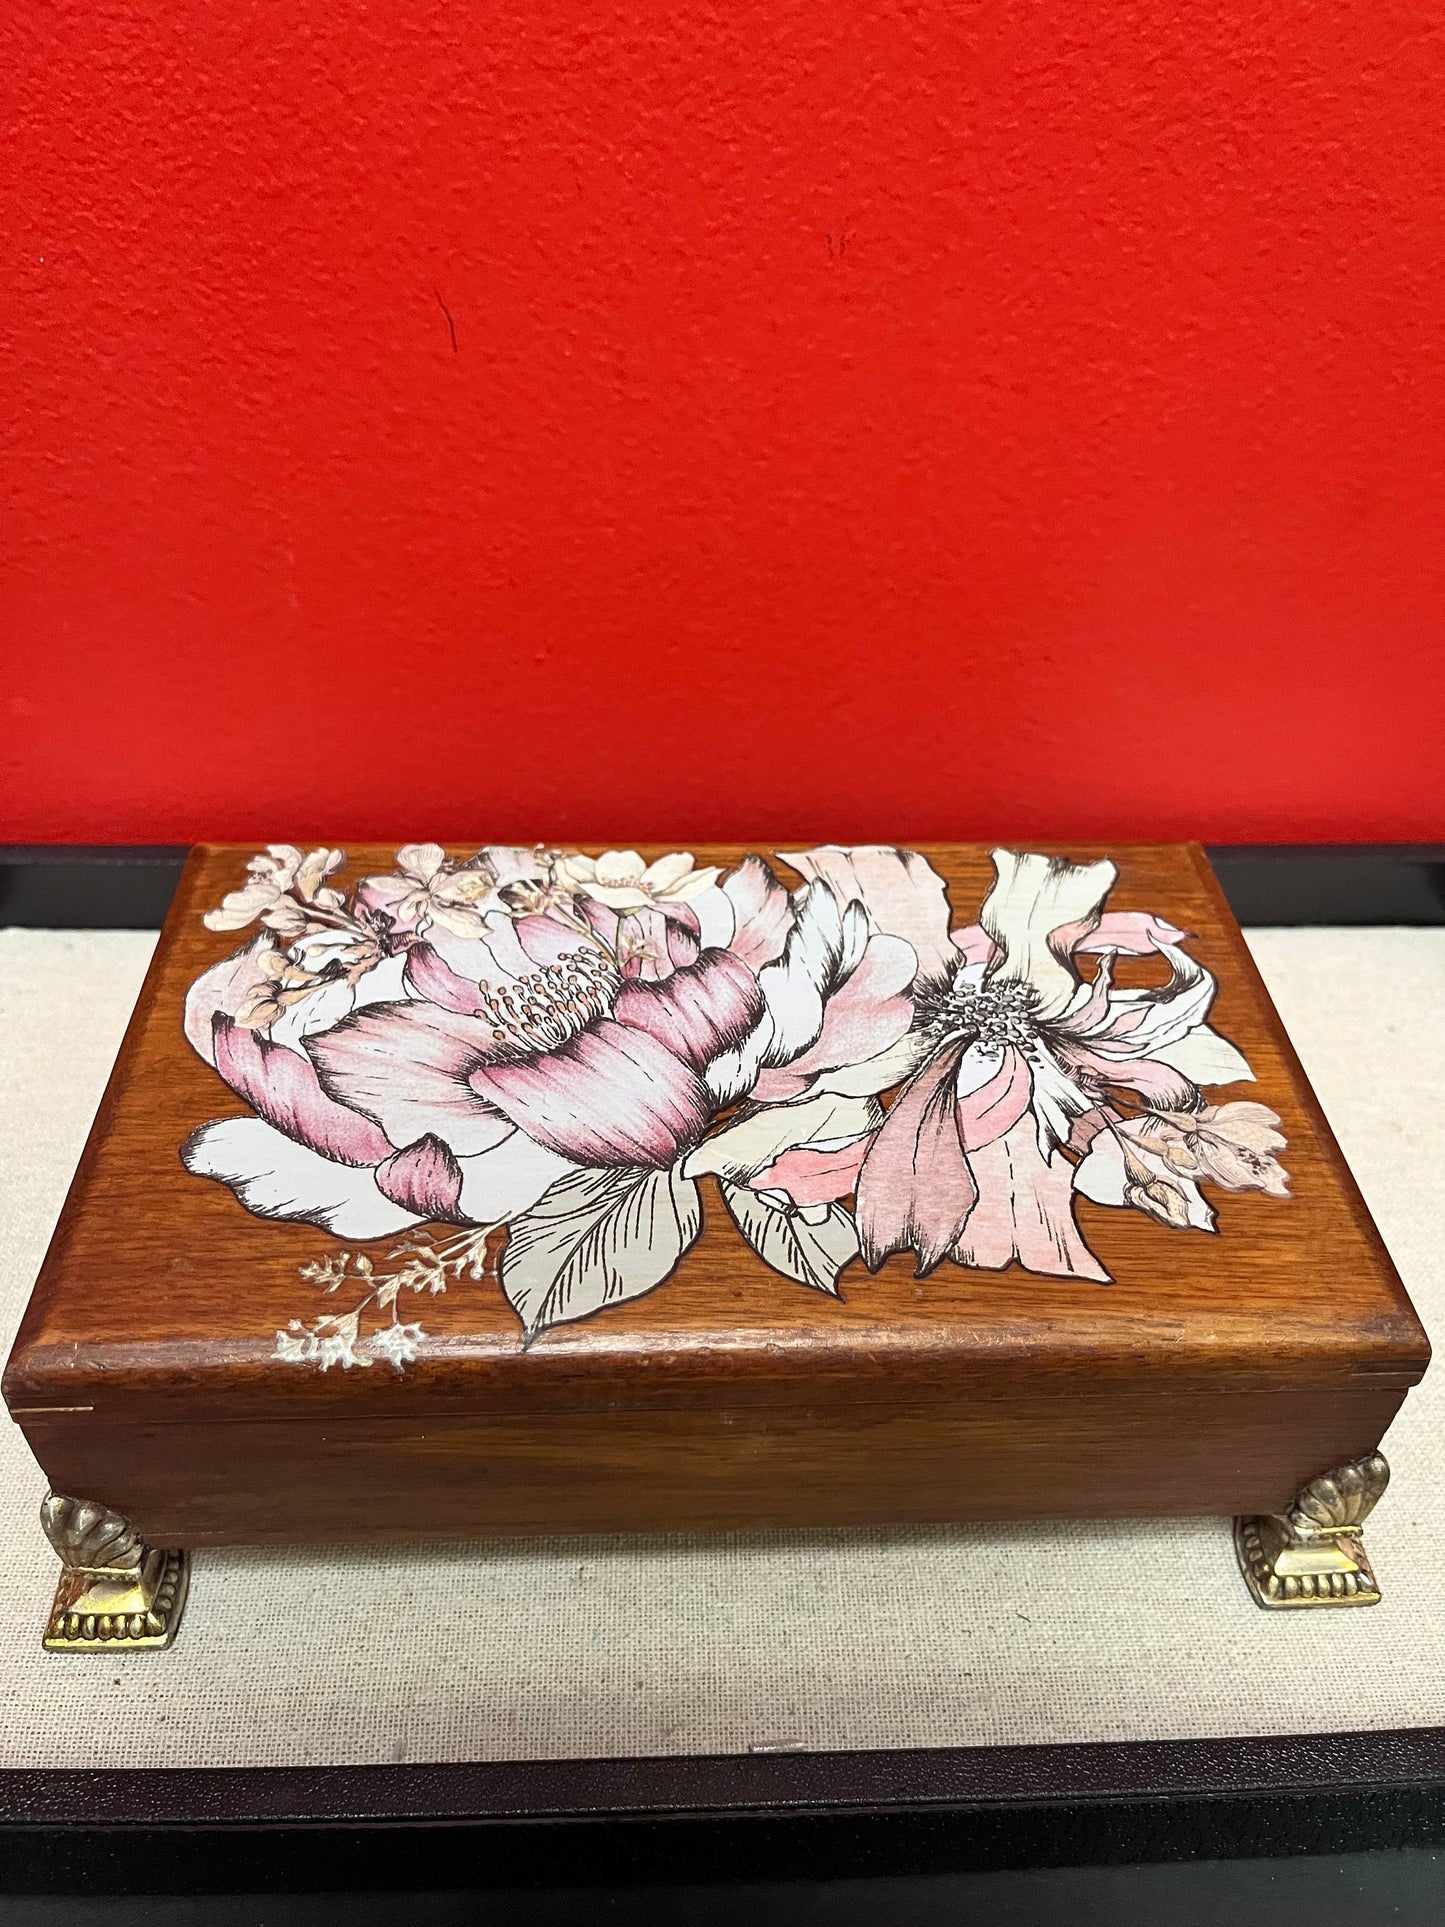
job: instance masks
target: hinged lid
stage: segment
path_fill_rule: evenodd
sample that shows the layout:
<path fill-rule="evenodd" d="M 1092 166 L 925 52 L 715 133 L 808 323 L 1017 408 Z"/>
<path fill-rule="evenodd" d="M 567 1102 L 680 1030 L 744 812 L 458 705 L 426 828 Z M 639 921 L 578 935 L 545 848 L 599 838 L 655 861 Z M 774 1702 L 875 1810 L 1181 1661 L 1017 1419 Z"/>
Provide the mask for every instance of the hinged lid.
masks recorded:
<path fill-rule="evenodd" d="M 168 1420 L 314 1414 L 318 1422 L 465 1413 L 987 1398 L 1030 1389 L 1409 1385 L 1423 1373 L 1429 1348 L 1202 856 L 1193 846 L 992 855 L 983 848 L 644 851 L 442 850 L 427 845 L 334 852 L 203 847 L 192 855 L 5 1377 L 11 1409 Z"/>

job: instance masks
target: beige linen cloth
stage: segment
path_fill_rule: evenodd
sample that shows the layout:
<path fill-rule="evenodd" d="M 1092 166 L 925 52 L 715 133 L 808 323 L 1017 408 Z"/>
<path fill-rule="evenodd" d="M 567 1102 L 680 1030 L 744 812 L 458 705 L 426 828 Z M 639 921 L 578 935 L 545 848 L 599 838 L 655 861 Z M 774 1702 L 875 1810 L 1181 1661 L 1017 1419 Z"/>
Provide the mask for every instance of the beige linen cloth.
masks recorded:
<path fill-rule="evenodd" d="M 38 1643 L 57 1568 L 35 1518 L 45 1485 L 17 1429 L 0 1420 L 0 1763 L 11 1766 L 237 1766 L 740 1752 L 752 1747 L 897 1748 L 1262 1734 L 1445 1723 L 1445 1358 L 1405 1407 L 1386 1444 L 1395 1478 L 1368 1531 L 1385 1598 L 1373 1611 L 1264 1615 L 1245 1594 L 1226 1521 L 972 1527 L 639 1540 L 605 1538 L 326 1550 L 206 1551 L 196 1555 L 191 1599 L 177 1646 L 165 1655 L 51 1657 Z M 1445 930 L 1256 930 L 1250 943 L 1425 1324 L 1445 1333 Z M 155 941 L 142 933 L 0 932 L 0 1344 L 8 1350 Z"/>

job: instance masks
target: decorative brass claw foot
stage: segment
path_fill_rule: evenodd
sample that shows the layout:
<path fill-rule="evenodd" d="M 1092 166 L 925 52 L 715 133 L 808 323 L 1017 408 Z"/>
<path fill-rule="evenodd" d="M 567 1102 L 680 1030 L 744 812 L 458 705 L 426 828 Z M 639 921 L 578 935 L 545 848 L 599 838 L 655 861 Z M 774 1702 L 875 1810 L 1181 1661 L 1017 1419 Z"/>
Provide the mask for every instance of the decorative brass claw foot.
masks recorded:
<path fill-rule="evenodd" d="M 97 1504 L 51 1493 L 42 1503 L 40 1523 L 64 1565 L 43 1643 L 49 1652 L 109 1652 L 167 1648 L 174 1640 L 186 1598 L 189 1575 L 189 1555 L 185 1551 L 154 1549 L 143 1544 L 134 1528 L 118 1514 Z"/>
<path fill-rule="evenodd" d="M 1381 1595 L 1360 1537 L 1365 1520 L 1387 1487 L 1390 1469 L 1382 1455 L 1375 1454 L 1324 1473 L 1303 1489 L 1285 1516 L 1240 1517 L 1235 1520 L 1235 1542 L 1241 1568 L 1253 1597 L 1262 1608 L 1348 1607 L 1378 1604 Z"/>

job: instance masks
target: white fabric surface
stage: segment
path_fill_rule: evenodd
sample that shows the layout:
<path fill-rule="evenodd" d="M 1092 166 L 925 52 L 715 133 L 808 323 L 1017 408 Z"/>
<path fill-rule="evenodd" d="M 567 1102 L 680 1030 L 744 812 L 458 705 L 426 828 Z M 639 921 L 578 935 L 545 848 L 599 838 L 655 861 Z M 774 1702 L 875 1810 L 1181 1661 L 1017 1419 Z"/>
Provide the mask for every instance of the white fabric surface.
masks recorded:
<path fill-rule="evenodd" d="M 602 1539 L 199 1553 L 181 1638 L 167 1655 L 53 1657 L 38 1642 L 56 1571 L 35 1516 L 45 1485 L 16 1427 L 0 1426 L 0 1763 L 8 1765 L 270 1765 L 734 1752 L 754 1747 L 887 1748 L 1252 1734 L 1445 1723 L 1445 1538 L 1445 1368 L 1412 1394 L 1386 1445 L 1395 1478 L 1368 1531 L 1385 1598 L 1373 1611 L 1264 1615 L 1245 1594 L 1225 1521 L 990 1527 L 643 1540 Z M 1445 1327 L 1445 1157 L 1445 930 L 1255 931 L 1250 943 L 1427 1327 Z M 0 1344 L 9 1347 L 155 940 L 140 933 L 0 932 Z"/>

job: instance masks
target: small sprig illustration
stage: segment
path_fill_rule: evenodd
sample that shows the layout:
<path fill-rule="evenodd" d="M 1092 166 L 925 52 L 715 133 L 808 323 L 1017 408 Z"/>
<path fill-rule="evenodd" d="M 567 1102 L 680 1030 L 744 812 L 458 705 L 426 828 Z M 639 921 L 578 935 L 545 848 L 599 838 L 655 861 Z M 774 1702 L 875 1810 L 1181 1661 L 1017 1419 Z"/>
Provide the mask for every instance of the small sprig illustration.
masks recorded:
<path fill-rule="evenodd" d="M 299 1275 L 331 1295 L 345 1287 L 363 1294 L 348 1312 L 319 1314 L 308 1323 L 296 1318 L 276 1334 L 275 1358 L 287 1362 L 314 1366 L 323 1372 L 338 1364 L 345 1370 L 385 1361 L 399 1373 L 418 1356 L 427 1336 L 420 1322 L 403 1322 L 397 1306 L 402 1293 L 438 1295 L 464 1276 L 479 1282 L 486 1273 L 486 1245 L 492 1226 L 472 1227 L 438 1244 L 412 1238 L 388 1253 L 388 1260 L 404 1260 L 397 1268 L 379 1274 L 371 1256 L 346 1250 L 299 1267 Z M 364 1331 L 362 1320 L 370 1313 L 390 1312 L 390 1320 Z"/>

